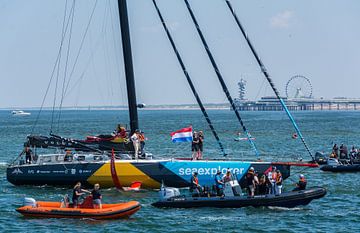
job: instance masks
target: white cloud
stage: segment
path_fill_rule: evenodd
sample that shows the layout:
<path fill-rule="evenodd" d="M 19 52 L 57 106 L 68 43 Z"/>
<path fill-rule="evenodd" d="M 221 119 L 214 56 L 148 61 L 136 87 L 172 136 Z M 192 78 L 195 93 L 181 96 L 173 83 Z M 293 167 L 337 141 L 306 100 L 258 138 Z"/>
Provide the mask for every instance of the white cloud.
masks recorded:
<path fill-rule="evenodd" d="M 274 16 L 270 19 L 270 26 L 274 28 L 287 28 L 290 26 L 290 22 L 294 15 L 294 14 L 292 11 L 288 10 L 285 11 L 280 13 Z"/>

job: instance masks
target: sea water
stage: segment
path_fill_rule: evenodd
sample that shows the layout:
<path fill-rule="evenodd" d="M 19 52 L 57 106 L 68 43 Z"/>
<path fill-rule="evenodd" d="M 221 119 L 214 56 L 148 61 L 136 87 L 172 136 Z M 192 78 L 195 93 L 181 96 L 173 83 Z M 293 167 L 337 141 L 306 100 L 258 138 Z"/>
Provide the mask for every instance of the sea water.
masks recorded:
<path fill-rule="evenodd" d="M 91 135 L 112 133 L 118 123 L 128 124 L 128 111 L 83 111 L 68 110 L 61 112 L 60 121 L 57 112 L 43 111 L 34 127 L 38 111 L 31 111 L 32 115 L 28 117 L 12 117 L 9 111 L 0 111 L 0 202 L 1 206 L 0 217 L 0 232 L 7 232 L 130 232 L 276 232 L 360 232 L 360 173 L 339 174 L 323 172 L 317 168 L 291 168 L 292 176 L 285 181 L 284 189 L 289 191 L 293 188 L 299 173 L 303 173 L 307 178 L 309 186 L 323 186 L 329 191 L 324 198 L 314 201 L 306 206 L 292 209 L 276 208 L 259 208 L 225 209 L 204 208 L 200 209 L 156 209 L 150 205 L 158 198 L 157 191 L 147 191 L 136 193 L 122 192 L 112 189 L 101 190 L 104 203 L 110 203 L 137 200 L 142 204 L 142 209 L 129 219 L 103 221 L 87 219 L 39 219 L 23 217 L 14 210 L 21 205 L 24 197 L 32 197 L 38 200 L 59 201 L 64 194 L 71 194 L 71 189 L 64 187 L 40 186 L 14 186 L 6 181 L 6 164 L 12 161 L 21 151 L 26 136 L 31 133 L 48 135 L 50 131 L 60 135 L 79 139 Z M 199 110 L 141 110 L 139 113 L 140 127 L 146 134 L 146 149 L 156 158 L 191 157 L 191 147 L 189 143 L 171 143 L 170 132 L 192 125 L 195 130 L 205 130 L 204 158 L 222 158 L 218 145 Z M 255 142 L 261 159 L 271 161 L 297 160 L 301 158 L 305 161 L 311 159 L 299 139 L 292 139 L 294 130 L 284 112 L 245 112 L 241 114 L 250 133 L 256 138 Z M 333 143 L 345 143 L 350 150 L 352 145 L 360 146 L 360 112 L 325 111 L 321 112 L 295 112 L 294 115 L 312 152 L 319 151 L 330 152 Z M 253 160 L 258 159 L 247 141 L 234 142 L 241 128 L 233 113 L 228 110 L 210 110 L 209 114 L 229 157 L 235 159 Z"/>

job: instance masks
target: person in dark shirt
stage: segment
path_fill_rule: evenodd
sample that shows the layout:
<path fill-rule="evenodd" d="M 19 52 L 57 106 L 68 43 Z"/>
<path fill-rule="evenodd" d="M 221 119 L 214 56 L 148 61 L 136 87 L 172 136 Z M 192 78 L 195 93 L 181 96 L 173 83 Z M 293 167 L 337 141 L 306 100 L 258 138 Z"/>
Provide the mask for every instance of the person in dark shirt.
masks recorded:
<path fill-rule="evenodd" d="M 198 143 L 199 149 L 199 154 L 198 159 L 202 159 L 203 151 L 203 149 L 204 135 L 203 131 L 199 131 L 198 135 L 199 139 L 199 145 Z"/>
<path fill-rule="evenodd" d="M 296 182 L 296 188 L 292 190 L 294 191 L 298 191 L 307 189 L 306 188 L 307 182 L 303 174 L 300 174 L 299 176 L 299 180 L 297 184 Z"/>
<path fill-rule="evenodd" d="M 102 201 L 101 203 L 102 196 L 99 190 L 100 189 L 100 185 L 95 183 L 94 188 L 91 192 L 92 197 L 93 201 L 93 204 L 94 208 L 98 209 L 102 209 Z"/>
<path fill-rule="evenodd" d="M 79 197 L 84 194 L 87 193 L 91 193 L 87 190 L 85 190 L 81 188 L 81 183 L 79 182 L 74 186 L 73 191 L 72 197 L 73 207 L 76 208 L 77 208 L 79 203 Z"/>
<path fill-rule="evenodd" d="M 27 164 L 31 164 L 32 160 L 32 151 L 29 146 L 26 146 L 24 150 L 25 156 L 25 160 Z"/>
<path fill-rule="evenodd" d="M 253 167 L 251 167 L 246 175 L 246 180 L 248 193 L 249 197 L 254 197 L 255 188 L 255 184 L 254 175 L 255 172 Z"/>
<path fill-rule="evenodd" d="M 197 160 L 199 157 L 199 143 L 200 141 L 198 133 L 195 130 L 193 134 L 192 147 L 192 158 L 193 160 Z"/>
<path fill-rule="evenodd" d="M 268 190 L 268 186 L 266 178 L 265 174 L 264 176 L 263 174 L 260 178 L 259 183 L 257 187 L 257 191 L 256 189 L 258 195 L 265 195 L 269 192 Z"/>

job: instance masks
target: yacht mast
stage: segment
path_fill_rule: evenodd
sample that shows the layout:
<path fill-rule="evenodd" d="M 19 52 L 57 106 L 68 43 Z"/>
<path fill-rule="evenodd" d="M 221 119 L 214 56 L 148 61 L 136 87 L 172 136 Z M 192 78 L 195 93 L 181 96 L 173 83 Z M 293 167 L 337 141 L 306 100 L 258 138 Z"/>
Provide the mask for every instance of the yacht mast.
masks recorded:
<path fill-rule="evenodd" d="M 131 47 L 130 33 L 126 0 L 118 0 L 119 15 L 120 23 L 121 34 L 123 53 L 125 69 L 125 73 L 127 89 L 129 111 L 130 125 L 131 134 L 137 129 L 139 128 L 138 121 L 137 103 L 136 98 L 135 84 L 133 67 Z"/>

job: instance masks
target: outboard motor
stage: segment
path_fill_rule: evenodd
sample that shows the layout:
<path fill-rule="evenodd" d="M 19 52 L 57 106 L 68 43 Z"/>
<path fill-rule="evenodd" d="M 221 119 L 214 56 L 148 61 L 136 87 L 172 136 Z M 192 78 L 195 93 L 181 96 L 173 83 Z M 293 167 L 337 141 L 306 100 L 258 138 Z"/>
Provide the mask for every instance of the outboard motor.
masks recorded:
<path fill-rule="evenodd" d="M 33 198 L 29 198 L 25 197 L 23 201 L 23 206 L 26 206 L 37 207 L 37 203 L 35 199 Z"/>
<path fill-rule="evenodd" d="M 327 160 L 327 164 L 333 166 L 335 166 L 340 164 L 338 160 L 334 158 L 330 158 Z"/>
<path fill-rule="evenodd" d="M 242 193 L 241 190 L 240 186 L 237 180 L 231 180 L 233 181 L 226 182 L 225 185 L 224 190 L 224 194 L 226 197 L 241 196 Z"/>
<path fill-rule="evenodd" d="M 172 197 L 180 196 L 180 192 L 178 188 L 166 187 L 162 185 L 160 190 L 159 192 L 159 196 L 160 200 L 164 200 L 168 199 Z"/>

